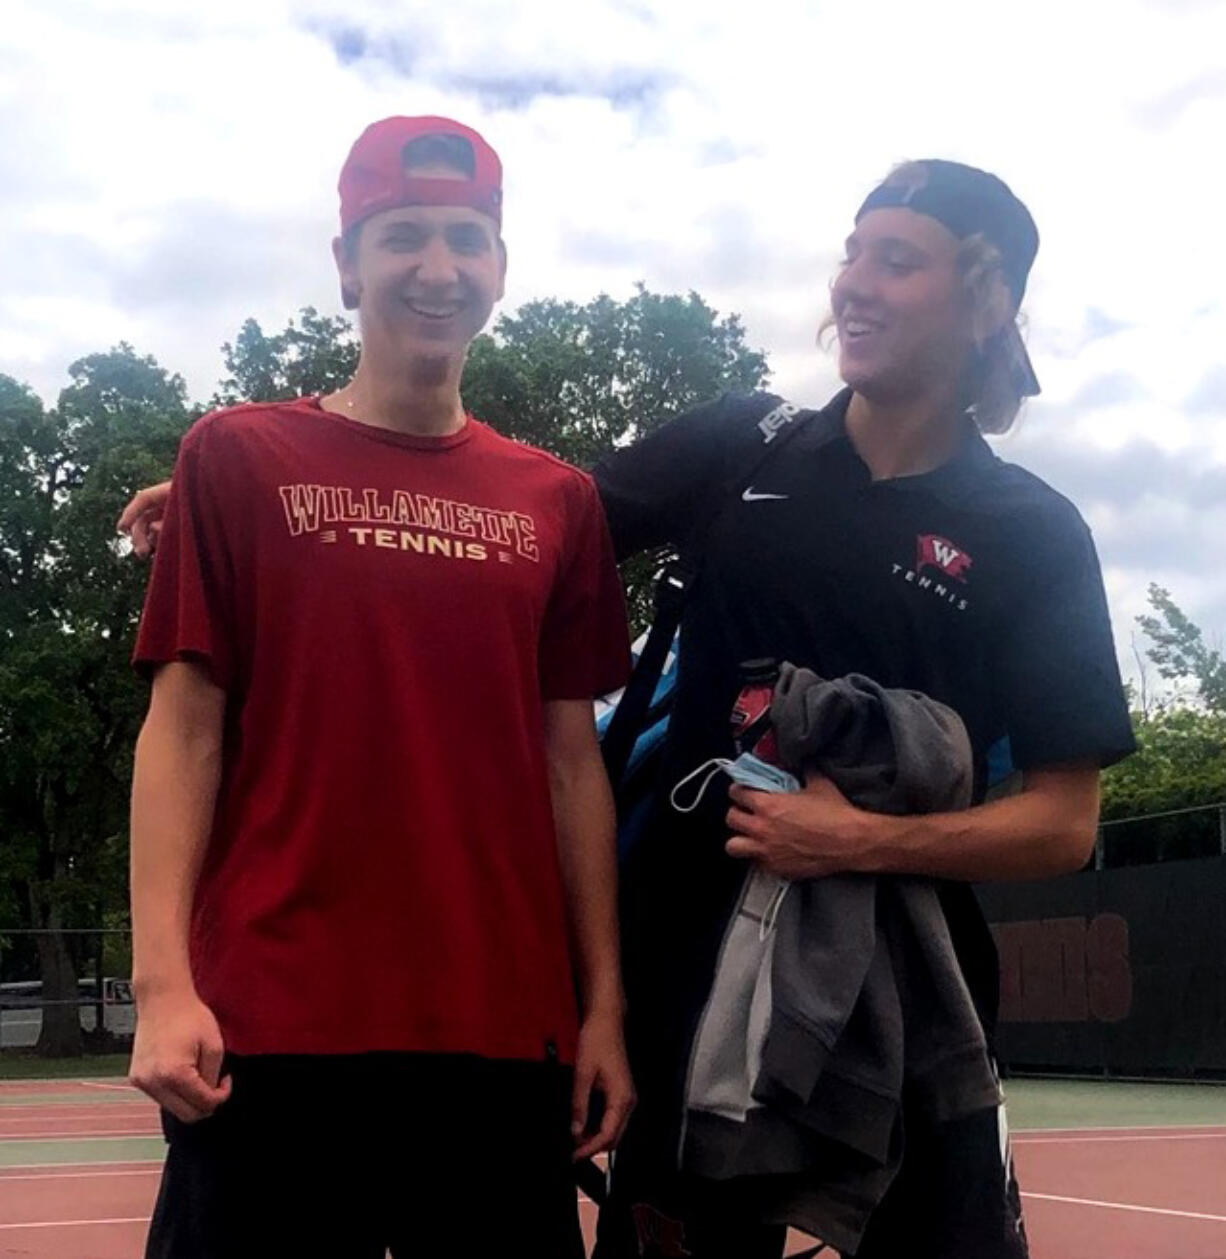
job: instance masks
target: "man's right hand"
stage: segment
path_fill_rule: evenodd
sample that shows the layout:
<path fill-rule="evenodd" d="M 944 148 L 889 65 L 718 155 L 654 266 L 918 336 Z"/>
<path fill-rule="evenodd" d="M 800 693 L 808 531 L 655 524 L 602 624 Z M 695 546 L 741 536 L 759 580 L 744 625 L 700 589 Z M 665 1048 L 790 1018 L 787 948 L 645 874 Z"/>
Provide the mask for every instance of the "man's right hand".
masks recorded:
<path fill-rule="evenodd" d="M 231 1094 L 231 1077 L 220 1078 L 224 1052 L 223 1037 L 214 1015 L 192 990 L 150 996 L 138 1002 L 138 1017 L 129 1081 L 181 1121 L 191 1124 L 212 1114 Z"/>
<path fill-rule="evenodd" d="M 156 548 L 166 504 L 171 488 L 171 481 L 167 481 L 139 490 L 124 509 L 117 524 L 118 530 L 130 536 L 134 552 L 141 557 L 148 557 Z"/>

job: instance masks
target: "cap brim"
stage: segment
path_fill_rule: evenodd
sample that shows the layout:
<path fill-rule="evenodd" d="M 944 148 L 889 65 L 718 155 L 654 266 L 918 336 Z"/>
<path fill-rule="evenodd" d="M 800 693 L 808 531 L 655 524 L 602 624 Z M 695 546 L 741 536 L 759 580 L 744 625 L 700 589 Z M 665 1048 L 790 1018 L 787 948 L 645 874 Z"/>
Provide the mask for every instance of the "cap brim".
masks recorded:
<path fill-rule="evenodd" d="M 1038 396 L 1042 390 L 1016 320 L 1012 321 L 1007 329 L 1006 336 L 1012 351 L 1011 357 L 1014 367 L 1018 392 L 1023 396 L 1029 397 Z"/>

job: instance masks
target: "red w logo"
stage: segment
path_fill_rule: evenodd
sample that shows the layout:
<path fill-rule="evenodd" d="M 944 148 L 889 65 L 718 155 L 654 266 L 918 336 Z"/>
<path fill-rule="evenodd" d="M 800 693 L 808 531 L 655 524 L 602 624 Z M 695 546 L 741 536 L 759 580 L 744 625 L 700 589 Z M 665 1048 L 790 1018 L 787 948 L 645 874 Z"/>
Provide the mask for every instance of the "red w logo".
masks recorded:
<path fill-rule="evenodd" d="M 972 566 L 971 557 L 948 540 L 936 535 L 919 535 L 917 541 L 917 555 L 916 568 L 935 567 L 950 577 L 962 582 L 967 580 L 965 574 Z"/>

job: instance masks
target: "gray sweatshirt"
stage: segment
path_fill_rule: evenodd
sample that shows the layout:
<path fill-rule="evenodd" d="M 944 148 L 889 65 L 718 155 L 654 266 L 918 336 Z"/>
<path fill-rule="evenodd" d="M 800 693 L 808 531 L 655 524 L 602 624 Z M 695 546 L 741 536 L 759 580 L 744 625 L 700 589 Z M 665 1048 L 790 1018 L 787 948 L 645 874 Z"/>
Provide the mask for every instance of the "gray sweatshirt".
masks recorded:
<path fill-rule="evenodd" d="M 789 883 L 756 867 L 748 874 L 724 940 L 712 991 L 695 1039 L 687 1085 L 682 1161 L 686 1169 L 708 1177 L 760 1176 L 763 1215 L 818 1235 L 840 1250 L 852 1252 L 899 1167 L 905 1134 L 902 1100 L 906 1093 L 908 1112 L 938 1123 L 998 1104 L 999 1090 L 982 1028 L 956 958 L 934 880 L 913 877 L 845 875 Z M 855 805 L 872 811 L 900 815 L 961 809 L 970 803 L 973 771 L 969 739 L 957 713 L 919 693 L 887 689 L 858 674 L 827 682 L 809 671 L 785 665 L 770 710 L 782 761 L 793 773 L 814 769 L 830 778 Z"/>

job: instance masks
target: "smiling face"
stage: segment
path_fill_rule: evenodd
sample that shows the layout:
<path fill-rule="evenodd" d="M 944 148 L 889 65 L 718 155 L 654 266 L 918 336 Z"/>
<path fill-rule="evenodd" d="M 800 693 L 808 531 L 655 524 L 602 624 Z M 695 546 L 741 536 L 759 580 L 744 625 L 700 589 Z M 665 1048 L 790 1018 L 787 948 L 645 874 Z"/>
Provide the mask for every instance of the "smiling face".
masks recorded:
<path fill-rule="evenodd" d="M 974 341 L 969 305 L 958 265 L 959 240 L 936 219 L 905 208 L 881 208 L 865 213 L 847 241 L 844 264 L 832 287 L 832 308 L 839 341 L 840 373 L 846 383 L 869 399 L 895 400 L 960 380 Z"/>
<path fill-rule="evenodd" d="M 365 220 L 350 238 L 336 240 L 334 250 L 347 303 L 358 308 L 363 342 L 409 360 L 459 356 L 487 322 L 493 307 L 504 292 L 506 254 L 496 224 L 489 216 L 466 206 L 407 205 L 382 211 Z M 461 179 L 467 176 L 447 166 L 430 165 L 409 173 L 432 179 Z"/>

